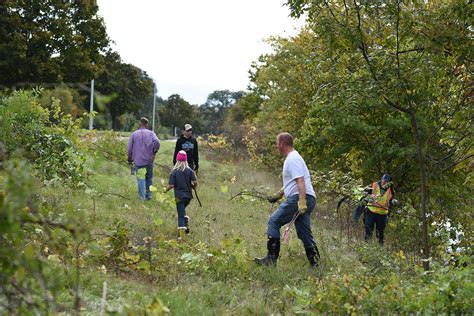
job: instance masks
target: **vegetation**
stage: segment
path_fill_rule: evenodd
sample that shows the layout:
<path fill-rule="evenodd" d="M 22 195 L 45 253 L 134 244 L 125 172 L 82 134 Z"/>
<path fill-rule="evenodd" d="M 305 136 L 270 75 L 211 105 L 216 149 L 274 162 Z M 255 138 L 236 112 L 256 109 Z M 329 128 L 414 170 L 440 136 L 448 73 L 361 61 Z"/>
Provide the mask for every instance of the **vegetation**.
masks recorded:
<path fill-rule="evenodd" d="M 136 184 L 126 160 L 127 133 L 81 131 L 86 95 L 64 84 L 48 91 L 40 88 L 3 92 L 0 104 L 0 314 L 95 314 L 142 315 L 185 314 L 294 314 L 305 313 L 474 314 L 474 264 L 472 258 L 472 197 L 473 193 L 472 104 L 472 5 L 467 1 L 353 1 L 322 1 L 288 0 L 287 4 L 293 16 L 307 15 L 307 24 L 295 38 L 271 38 L 274 52 L 263 56 L 251 68 L 251 90 L 247 93 L 224 90 L 210 94 L 205 105 L 198 107 L 173 94 L 168 100 L 157 99 L 159 117 L 163 126 L 180 128 L 186 121 L 202 132 L 207 130 L 222 134 L 199 137 L 201 160 L 198 192 L 203 208 L 193 200 L 188 208 L 191 232 L 183 242 L 177 240 L 177 217 L 172 193 L 164 194 L 161 189 L 167 183 L 174 143 L 163 140 L 155 165 L 154 199 L 142 203 L 136 195 Z M 97 85 L 109 94 L 99 99 L 99 123 L 118 129 L 133 129 L 135 118 L 153 104 L 153 83 L 143 70 L 122 63 L 119 55 L 110 51 L 95 1 L 54 3 L 49 9 L 43 5 L 8 1 L 1 4 L 0 55 L 22 56 L 33 49 L 38 58 L 28 58 L 16 74 L 11 58 L 0 64 L 8 74 L 0 84 L 13 85 L 30 69 L 34 79 L 63 81 L 76 68 L 98 76 Z M 317 269 L 310 268 L 295 232 L 291 230 L 289 243 L 284 243 L 277 267 L 257 267 L 252 259 L 265 253 L 266 221 L 276 206 L 267 203 L 265 197 L 279 189 L 282 157 L 274 151 L 276 134 L 286 130 L 296 136 L 296 147 L 308 164 L 317 193 L 317 206 L 312 223 L 322 259 Z M 390 213 L 384 247 L 363 241 L 361 224 L 350 221 L 361 187 L 379 178 L 384 171 L 392 175 L 401 206 Z M 73 66 L 60 62 L 68 53 L 82 55 Z M 59 37 L 75 48 L 55 50 Z M 90 40 L 92 46 L 76 45 L 81 38 Z M 55 30 L 72 23 L 76 30 Z M 97 43 L 97 33 L 105 36 Z M 22 35 L 32 29 L 31 37 Z"/>
<path fill-rule="evenodd" d="M 172 194 L 161 193 L 169 172 L 169 158 L 174 149 L 174 143 L 163 141 L 155 168 L 155 199 L 144 204 L 136 196 L 136 184 L 124 160 L 126 143 L 112 133 L 75 138 L 56 125 L 43 126 L 41 122 L 47 122 L 48 115 L 31 92 L 20 92 L 2 101 L 0 110 L 6 114 L 20 102 L 26 110 L 14 121 L 2 121 L 2 132 L 19 122 L 26 115 L 46 131 L 71 140 L 68 146 L 61 147 L 65 153 L 75 148 L 85 155 L 83 185 L 74 185 L 67 174 L 59 174 L 55 181 L 50 181 L 46 170 L 36 163 L 35 157 L 4 144 L 0 173 L 1 253 L 0 310 L 4 313 L 32 314 L 53 312 L 96 314 L 103 310 L 111 314 L 186 314 L 243 313 L 247 314 L 300 313 L 472 313 L 474 284 L 473 262 L 471 256 L 459 254 L 454 261 L 433 261 L 429 273 L 424 272 L 417 260 L 403 251 L 403 245 L 382 248 L 375 244 L 366 244 L 357 237 L 362 227 L 345 226 L 345 217 L 351 209 L 340 208 L 341 217 L 334 210 L 334 203 L 323 203 L 334 184 L 333 179 L 315 177 L 320 198 L 313 222 L 316 237 L 323 259 L 317 269 L 310 269 L 300 243 L 292 231 L 289 244 L 283 244 L 281 257 L 276 268 L 257 267 L 251 258 L 264 252 L 266 221 L 274 206 L 252 195 L 238 194 L 244 191 L 258 192 L 264 196 L 278 188 L 279 180 L 270 173 L 251 167 L 247 162 L 226 161 L 220 150 L 229 150 L 224 140 L 214 139 L 212 151 L 201 145 L 203 155 L 198 192 L 203 208 L 193 201 L 188 209 L 191 220 L 191 234 L 181 243 L 176 238 L 176 214 Z M 396 240 L 398 232 L 389 229 L 388 240 Z M 353 230 L 352 236 L 345 233 L 348 228 Z"/>
<path fill-rule="evenodd" d="M 422 255 L 425 269 L 429 269 L 429 260 L 442 254 L 432 250 L 438 243 L 436 236 L 437 224 L 449 222 L 465 231 L 472 231 L 472 220 L 468 219 L 472 206 L 472 126 L 473 122 L 472 91 L 472 25 L 469 17 L 473 9 L 468 1 L 394 1 L 390 2 L 370 1 L 361 2 L 333 1 L 287 1 L 293 16 L 299 16 L 304 13 L 308 15 L 308 24 L 295 38 L 273 38 L 274 53 L 262 56 L 252 69 L 252 92 L 236 104 L 236 109 L 231 111 L 236 119 L 244 117 L 243 126 L 248 126 L 247 145 L 263 161 L 273 160 L 274 135 L 283 130 L 292 133 L 297 139 L 297 146 L 312 169 L 327 173 L 340 172 L 366 184 L 378 179 L 385 171 L 393 176 L 397 191 L 405 211 L 415 216 L 396 224 L 401 237 L 416 232 L 416 240 L 405 238 L 405 248 Z M 471 243 L 465 238 L 462 247 Z M 339 187 L 345 183 L 337 181 Z"/>

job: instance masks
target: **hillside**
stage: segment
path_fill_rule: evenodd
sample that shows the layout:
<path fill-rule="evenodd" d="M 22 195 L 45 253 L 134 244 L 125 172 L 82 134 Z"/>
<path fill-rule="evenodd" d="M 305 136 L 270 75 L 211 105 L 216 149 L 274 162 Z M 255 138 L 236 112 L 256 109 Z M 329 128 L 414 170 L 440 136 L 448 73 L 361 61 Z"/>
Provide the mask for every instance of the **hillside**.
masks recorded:
<path fill-rule="evenodd" d="M 197 201 L 192 201 L 188 209 L 191 233 L 185 241 L 179 242 L 176 237 L 176 213 L 171 192 L 165 195 L 160 191 L 167 181 L 168 171 L 165 166 L 170 166 L 173 143 L 163 141 L 155 169 L 155 185 L 158 189 L 153 200 L 145 203 L 139 202 L 135 195 L 136 184 L 127 167 L 100 155 L 88 157 L 89 185 L 102 194 L 93 198 L 80 191 L 57 187 L 40 190 L 44 198 L 54 200 L 55 209 L 69 210 L 68 216 L 73 216 L 91 229 L 89 245 L 80 254 L 80 286 L 81 310 L 86 314 L 99 314 L 104 282 L 107 282 L 106 310 L 110 312 L 139 311 L 145 308 L 161 310 L 163 305 L 175 315 L 196 314 L 267 314 L 375 312 L 472 312 L 473 276 L 472 269 L 451 270 L 447 267 L 438 267 L 430 274 L 423 274 L 421 266 L 413 265 L 401 251 L 394 252 L 354 239 L 349 241 L 328 216 L 336 216 L 329 205 L 318 205 L 312 219 L 313 230 L 323 258 L 319 268 L 311 269 L 307 263 L 303 247 L 292 230 L 289 244 L 282 244 L 282 254 L 276 268 L 257 267 L 252 261 L 253 257 L 265 253 L 266 222 L 273 209 L 270 204 L 251 198 L 229 198 L 243 190 L 253 189 L 270 193 L 280 186 L 280 180 L 270 173 L 255 169 L 245 162 L 219 161 L 214 153 L 203 152 L 198 193 L 204 207 L 199 207 Z M 73 293 L 68 290 L 67 272 L 64 277 L 60 300 L 65 305 L 71 305 Z M 59 254 L 53 258 L 61 265 L 68 260 Z M 150 305 L 154 298 L 159 298 L 162 302 Z M 74 265 L 68 264 L 72 273 Z"/>

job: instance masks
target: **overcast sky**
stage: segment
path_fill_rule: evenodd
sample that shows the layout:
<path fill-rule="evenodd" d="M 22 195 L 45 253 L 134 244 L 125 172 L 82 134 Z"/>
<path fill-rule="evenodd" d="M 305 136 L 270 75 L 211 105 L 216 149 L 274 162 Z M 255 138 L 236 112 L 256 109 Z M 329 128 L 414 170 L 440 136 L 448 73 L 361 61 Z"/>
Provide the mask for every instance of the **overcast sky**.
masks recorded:
<path fill-rule="evenodd" d="M 273 35 L 288 36 L 295 35 L 303 22 L 288 18 L 289 10 L 283 4 L 284 0 L 178 0 L 98 0 L 100 15 L 104 17 L 109 36 L 115 42 L 113 46 L 120 54 L 124 62 L 133 64 L 146 71 L 157 83 L 158 95 L 165 99 L 176 92 L 192 104 L 203 104 L 212 91 L 228 89 L 232 91 L 246 90 L 249 82 L 248 73 L 252 61 L 256 61 L 259 55 L 270 51 L 269 46 L 263 40 Z"/>

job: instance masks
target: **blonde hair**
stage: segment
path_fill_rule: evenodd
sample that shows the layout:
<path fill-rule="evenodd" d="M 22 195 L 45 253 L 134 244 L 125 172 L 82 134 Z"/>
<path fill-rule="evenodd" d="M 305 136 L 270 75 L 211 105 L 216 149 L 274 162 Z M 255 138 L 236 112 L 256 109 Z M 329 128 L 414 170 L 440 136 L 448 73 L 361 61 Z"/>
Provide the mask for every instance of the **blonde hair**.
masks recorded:
<path fill-rule="evenodd" d="M 186 161 L 177 161 L 173 168 L 173 170 L 179 169 L 178 170 L 180 171 L 184 171 L 187 167 L 188 169 L 188 162 Z"/>

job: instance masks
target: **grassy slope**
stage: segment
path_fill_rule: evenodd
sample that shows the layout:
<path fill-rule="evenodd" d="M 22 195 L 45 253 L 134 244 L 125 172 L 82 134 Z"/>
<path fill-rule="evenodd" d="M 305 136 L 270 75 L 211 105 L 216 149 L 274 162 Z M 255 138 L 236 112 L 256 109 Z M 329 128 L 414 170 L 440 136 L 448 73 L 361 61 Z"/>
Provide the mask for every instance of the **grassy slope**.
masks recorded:
<path fill-rule="evenodd" d="M 100 272 L 98 267 L 84 267 L 81 292 L 85 314 L 98 314 L 103 282 L 108 281 L 107 307 L 111 310 L 122 310 L 123 306 L 137 307 L 147 305 L 157 295 L 175 315 L 194 314 L 250 314 L 293 313 L 306 308 L 332 287 L 343 284 L 348 273 L 366 269 L 359 260 L 353 245 L 348 245 L 339 239 L 336 233 L 324 229 L 317 215 L 313 215 L 313 229 L 323 257 L 321 269 L 311 270 L 306 260 L 303 248 L 293 229 L 289 244 L 282 244 L 282 255 L 276 268 L 256 267 L 252 261 L 253 256 L 265 254 L 266 222 L 272 210 L 269 204 L 250 200 L 236 199 L 229 201 L 230 196 L 244 189 L 256 188 L 260 191 L 273 191 L 279 187 L 280 181 L 275 176 L 254 169 L 245 163 L 220 163 L 209 160 L 208 156 L 202 154 L 198 193 L 204 207 L 199 208 L 196 200 L 192 201 L 189 207 L 191 233 L 185 243 L 176 243 L 177 216 L 175 210 L 162 203 L 163 199 L 172 199 L 172 192 L 164 196 L 160 191 L 167 181 L 168 171 L 159 167 L 155 168 L 155 184 L 159 190 L 154 200 L 143 203 L 136 198 L 136 184 L 127 167 L 99 158 L 89 160 L 90 184 L 100 192 L 111 192 L 131 198 L 127 200 L 113 195 L 105 195 L 96 201 L 96 213 L 94 217 L 92 201 L 83 194 L 75 192 L 48 192 L 52 198 L 61 196 L 57 201 L 58 207 L 80 209 L 81 219 L 88 222 L 96 233 L 109 232 L 116 221 L 124 222 L 129 231 L 129 237 L 134 245 L 143 245 L 143 237 L 150 236 L 168 245 L 153 262 L 159 269 L 151 275 L 118 272 L 109 266 L 106 274 Z M 358 293 L 349 293 L 347 297 L 341 296 L 339 301 L 326 302 L 325 310 L 350 312 L 357 303 Z M 216 250 L 224 252 L 231 251 L 232 255 L 221 261 L 206 258 L 200 262 L 185 262 L 180 259 L 183 253 L 209 253 Z M 164 142 L 157 158 L 159 164 L 170 166 L 174 143 Z M 378 295 L 367 298 L 367 292 L 362 300 L 374 300 L 374 311 L 383 311 L 387 306 L 377 306 Z M 159 227 L 154 222 L 156 212 L 163 222 Z M 71 299 L 65 292 L 63 300 Z M 348 302 L 345 309 L 340 307 Z"/>

